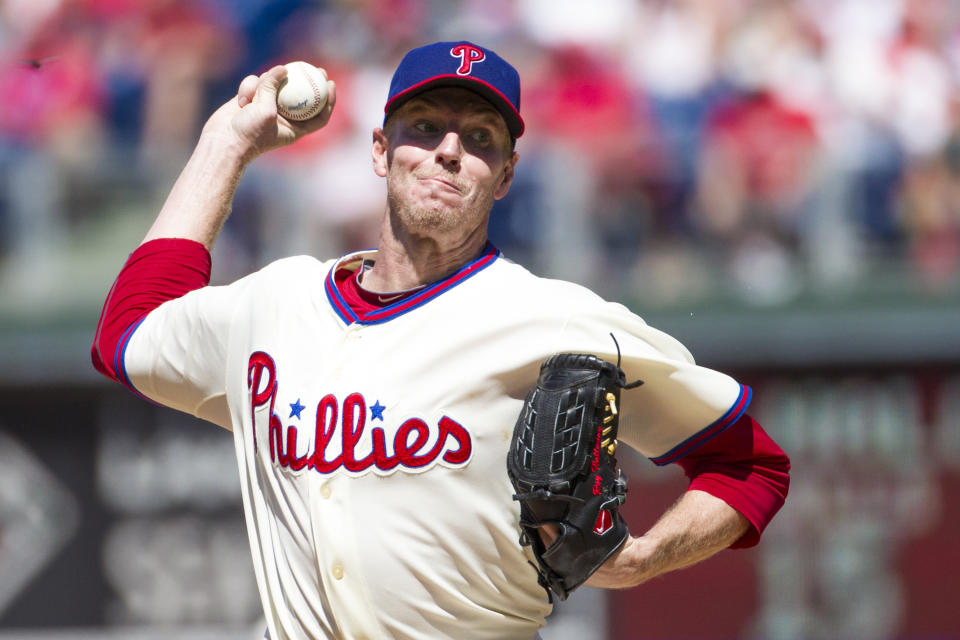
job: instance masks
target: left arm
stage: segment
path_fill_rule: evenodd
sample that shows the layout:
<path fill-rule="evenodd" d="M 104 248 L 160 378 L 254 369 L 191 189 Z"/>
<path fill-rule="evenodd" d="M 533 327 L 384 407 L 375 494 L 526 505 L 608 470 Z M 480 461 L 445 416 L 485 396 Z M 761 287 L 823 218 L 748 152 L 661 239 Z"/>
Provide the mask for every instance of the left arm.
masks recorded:
<path fill-rule="evenodd" d="M 750 415 L 746 414 L 725 430 L 677 461 L 691 481 L 687 492 L 642 536 L 630 537 L 618 553 L 612 556 L 586 583 L 592 586 L 614 588 L 635 586 L 666 572 L 691 566 L 728 547 L 741 548 L 755 545 L 766 526 L 784 503 L 789 487 L 789 458 Z"/>
<path fill-rule="evenodd" d="M 625 588 L 635 586 L 664 573 L 693 565 L 732 545 L 747 531 L 750 526 L 746 518 L 722 500 L 702 491 L 692 490 L 686 492 L 657 522 L 649 531 L 638 537 L 629 537 L 623 547 L 586 581 L 587 586 L 607 588 Z"/>

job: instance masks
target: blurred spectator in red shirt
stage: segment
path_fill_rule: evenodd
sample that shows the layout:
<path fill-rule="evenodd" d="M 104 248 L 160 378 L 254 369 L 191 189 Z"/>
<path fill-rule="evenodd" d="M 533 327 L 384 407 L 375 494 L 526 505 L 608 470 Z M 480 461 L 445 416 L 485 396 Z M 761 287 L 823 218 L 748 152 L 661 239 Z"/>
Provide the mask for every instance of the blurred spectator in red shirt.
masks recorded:
<path fill-rule="evenodd" d="M 89 157 L 99 145 L 105 102 L 105 90 L 102 76 L 96 60 L 96 33 L 78 3 L 67 2 L 40 24 L 35 32 L 24 37 L 20 51 L 0 64 L 0 91 L 6 98 L 0 102 L 0 136 L 9 141 L 28 146 L 44 147 L 67 160 L 81 161 Z"/>
<path fill-rule="evenodd" d="M 759 224 L 772 231 L 791 234 L 799 211 L 810 191 L 817 143 L 812 117 L 781 104 L 770 92 L 759 91 L 738 96 L 716 110 L 708 123 L 701 159 L 699 204 L 704 227 L 716 236 L 727 237 L 743 231 L 745 225 Z"/>

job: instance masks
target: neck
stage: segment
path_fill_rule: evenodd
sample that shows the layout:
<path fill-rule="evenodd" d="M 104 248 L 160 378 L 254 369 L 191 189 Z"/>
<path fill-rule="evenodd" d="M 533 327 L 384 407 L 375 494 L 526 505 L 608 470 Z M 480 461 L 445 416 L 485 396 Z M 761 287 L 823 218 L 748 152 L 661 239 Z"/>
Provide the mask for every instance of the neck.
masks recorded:
<path fill-rule="evenodd" d="M 364 275 L 363 287 L 372 292 L 390 292 L 410 289 L 438 281 L 456 271 L 479 255 L 487 243 L 486 227 L 485 223 L 470 231 L 447 236 L 437 235 L 420 235 L 409 231 L 397 223 L 393 216 L 387 214 L 384 219 L 378 244 L 378 255 L 373 268 Z"/>

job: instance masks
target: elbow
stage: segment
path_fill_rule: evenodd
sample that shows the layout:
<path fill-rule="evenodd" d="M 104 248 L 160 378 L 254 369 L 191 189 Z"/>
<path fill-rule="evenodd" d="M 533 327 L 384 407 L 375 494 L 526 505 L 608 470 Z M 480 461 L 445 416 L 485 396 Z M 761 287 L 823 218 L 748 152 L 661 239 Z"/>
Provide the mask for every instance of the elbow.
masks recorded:
<path fill-rule="evenodd" d="M 99 337 L 93 341 L 90 351 L 91 361 L 94 369 L 103 375 L 111 379 L 116 380 L 115 370 L 110 366 L 109 361 L 103 357 L 104 350 Z"/>

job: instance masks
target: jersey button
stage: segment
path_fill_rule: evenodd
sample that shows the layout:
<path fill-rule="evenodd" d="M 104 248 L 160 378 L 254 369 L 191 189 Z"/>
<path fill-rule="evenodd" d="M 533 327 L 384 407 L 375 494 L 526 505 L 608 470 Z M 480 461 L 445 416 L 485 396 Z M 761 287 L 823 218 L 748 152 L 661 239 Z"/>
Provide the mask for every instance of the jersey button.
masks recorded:
<path fill-rule="evenodd" d="M 344 570 L 341 565 L 337 564 L 332 567 L 332 573 L 333 577 L 337 580 L 341 580 L 344 575 Z"/>
<path fill-rule="evenodd" d="M 329 483 L 324 483 L 321 488 L 321 494 L 324 499 L 330 499 L 332 492 L 332 490 Z"/>

